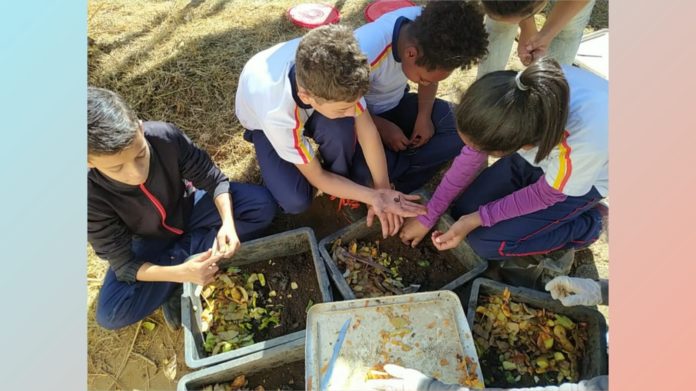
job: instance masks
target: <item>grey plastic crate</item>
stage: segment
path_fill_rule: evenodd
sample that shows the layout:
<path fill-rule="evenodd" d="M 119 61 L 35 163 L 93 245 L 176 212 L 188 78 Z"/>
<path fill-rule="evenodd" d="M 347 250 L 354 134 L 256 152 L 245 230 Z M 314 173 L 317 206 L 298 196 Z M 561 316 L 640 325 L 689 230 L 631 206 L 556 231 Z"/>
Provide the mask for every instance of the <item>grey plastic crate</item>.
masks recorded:
<path fill-rule="evenodd" d="M 598 376 L 608 374 L 608 363 L 606 337 L 607 331 L 606 322 L 603 315 L 593 307 L 578 306 L 568 307 L 563 306 L 559 301 L 553 299 L 550 294 L 525 288 L 512 286 L 484 278 L 477 278 L 473 283 L 468 303 L 467 319 L 470 327 L 473 331 L 476 310 L 479 296 L 496 295 L 502 294 L 506 287 L 511 291 L 511 299 L 516 302 L 523 303 L 541 309 L 547 309 L 559 314 L 565 315 L 575 321 L 580 321 L 588 323 L 588 338 L 585 355 L 581 361 L 579 371 L 580 379 L 585 380 Z"/>
<path fill-rule="evenodd" d="M 290 342 L 284 345 L 278 346 L 229 361 L 195 371 L 184 376 L 180 379 L 177 385 L 177 391 L 185 391 L 202 390 L 205 386 L 223 382 L 230 382 L 236 377 L 243 374 L 248 376 L 260 371 L 279 367 L 285 364 L 293 363 L 299 361 L 304 361 L 304 354 L 305 338 L 303 337 Z"/>
<path fill-rule="evenodd" d="M 381 226 L 377 220 L 371 227 L 366 227 L 366 217 L 356 222 L 323 239 L 319 242 L 319 246 L 321 254 L 326 264 L 331 278 L 345 300 L 350 300 L 356 298 L 354 293 L 343 276 L 338 266 L 331 256 L 331 247 L 334 241 L 341 239 L 343 243 L 347 243 L 352 240 L 359 240 L 374 234 L 381 234 Z M 444 252 L 452 255 L 454 259 L 460 262 L 468 271 L 462 275 L 458 276 L 451 281 L 439 289 L 444 290 L 453 290 L 471 280 L 485 271 L 487 267 L 487 261 L 476 255 L 466 241 L 462 241 L 456 248 Z M 448 215 L 443 215 L 438 221 L 434 228 L 443 232 L 447 231 L 454 223 L 452 218 Z"/>
<path fill-rule="evenodd" d="M 325 266 L 321 259 L 313 231 L 305 227 L 253 240 L 244 243 L 231 260 L 220 264 L 221 269 L 231 266 L 251 264 L 257 262 L 267 261 L 272 258 L 295 255 L 301 253 L 311 254 L 323 302 L 333 301 L 330 285 Z M 185 360 L 188 367 L 195 369 L 220 363 L 291 342 L 303 338 L 305 334 L 304 329 L 299 331 L 212 356 L 207 356 L 203 348 L 203 336 L 201 332 L 201 317 L 202 307 L 200 297 L 193 295 L 198 285 L 191 283 L 185 283 L 182 298 L 182 321 L 184 328 L 184 334 Z"/>

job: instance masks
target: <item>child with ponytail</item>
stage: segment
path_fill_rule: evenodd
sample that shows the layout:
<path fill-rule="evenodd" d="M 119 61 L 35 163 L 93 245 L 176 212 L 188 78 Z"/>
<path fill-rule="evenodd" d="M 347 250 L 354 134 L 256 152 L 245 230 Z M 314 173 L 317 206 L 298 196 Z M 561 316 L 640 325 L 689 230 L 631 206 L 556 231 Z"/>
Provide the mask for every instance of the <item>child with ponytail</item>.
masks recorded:
<path fill-rule="evenodd" d="M 407 221 L 399 234 L 403 242 L 415 247 L 452 203 L 451 215 L 458 221 L 445 233 L 434 231 L 431 237 L 434 245 L 441 251 L 455 247 L 465 238 L 478 255 L 487 259 L 504 259 L 517 256 L 544 254 L 555 250 L 587 246 L 597 239 L 602 227 L 602 216 L 596 204 L 608 194 L 608 81 L 573 66 L 560 66 L 555 60 L 543 57 L 521 72 L 503 71 L 493 72 L 476 81 L 463 95 L 455 113 L 459 133 L 465 145 L 444 176 L 428 205 L 428 214 Z M 481 171 L 489 155 L 501 158 L 491 166 Z"/>

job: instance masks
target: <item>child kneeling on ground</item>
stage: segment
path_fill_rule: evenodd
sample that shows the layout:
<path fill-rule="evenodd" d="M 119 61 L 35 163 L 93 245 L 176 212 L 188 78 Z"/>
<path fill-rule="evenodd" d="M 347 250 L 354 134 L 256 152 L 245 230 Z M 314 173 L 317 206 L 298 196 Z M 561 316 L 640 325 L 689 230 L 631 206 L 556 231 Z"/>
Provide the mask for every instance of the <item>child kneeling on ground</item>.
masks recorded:
<path fill-rule="evenodd" d="M 425 206 L 411 202 L 420 198 L 391 190 L 385 155 L 379 134 L 370 116 L 366 111 L 363 96 L 368 90 L 370 68 L 366 57 L 360 50 L 351 30 L 344 26 L 330 25 L 311 30 L 302 38 L 278 44 L 253 56 L 244 67 L 240 76 L 236 97 L 236 114 L 241 124 L 246 128 L 245 139 L 253 143 L 264 184 L 285 213 L 298 214 L 308 209 L 313 199 L 315 187 L 327 194 L 344 199 L 355 200 L 369 205 L 367 222 L 369 226 L 376 215 L 380 220 L 384 236 L 397 234 L 403 218 L 425 214 Z M 319 161 L 308 138 L 315 140 L 323 162 Z"/>
<path fill-rule="evenodd" d="M 96 320 L 101 326 L 110 329 L 117 329 L 139 321 L 161 306 L 168 326 L 175 329 L 181 325 L 180 298 L 184 281 L 202 285 L 211 282 L 218 268 L 216 262 L 222 257 L 231 257 L 243 241 L 260 236 L 271 223 L 276 210 L 272 197 L 265 188 L 249 184 L 231 183 L 212 161 L 207 153 L 197 147 L 188 137 L 172 124 L 161 122 L 141 122 L 118 94 L 108 90 L 90 87 L 88 91 L 88 239 L 97 255 L 111 263 L 98 297 Z M 216 249 L 210 249 L 216 240 Z"/>
<path fill-rule="evenodd" d="M 483 22 L 483 15 L 475 1 L 432 1 L 423 7 L 417 6 L 397 9 L 355 30 L 355 35 L 370 64 L 370 80 L 369 89 L 365 96 L 367 107 L 384 143 L 390 177 L 397 190 L 410 193 L 422 186 L 457 155 L 464 145 L 457 132 L 451 103 L 436 97 L 439 83 L 448 77 L 456 68 L 469 69 L 486 53 L 487 37 Z M 409 80 L 417 85 L 417 92 L 409 92 Z"/>
<path fill-rule="evenodd" d="M 480 257 L 498 260 L 529 255 L 544 254 L 560 249 L 587 247 L 599 237 L 603 225 L 601 209 L 597 204 L 608 194 L 608 82 L 591 73 L 572 66 L 560 66 L 555 60 L 544 57 L 520 72 L 510 71 L 493 72 L 476 81 L 463 95 L 455 113 L 459 132 L 466 145 L 445 174 L 428 205 L 428 215 L 406 221 L 400 235 L 402 242 L 416 246 L 453 202 L 452 216 L 458 220 L 446 233 L 432 233 L 433 244 L 440 250 L 453 248 L 465 238 Z M 489 155 L 502 158 L 478 174 Z"/>

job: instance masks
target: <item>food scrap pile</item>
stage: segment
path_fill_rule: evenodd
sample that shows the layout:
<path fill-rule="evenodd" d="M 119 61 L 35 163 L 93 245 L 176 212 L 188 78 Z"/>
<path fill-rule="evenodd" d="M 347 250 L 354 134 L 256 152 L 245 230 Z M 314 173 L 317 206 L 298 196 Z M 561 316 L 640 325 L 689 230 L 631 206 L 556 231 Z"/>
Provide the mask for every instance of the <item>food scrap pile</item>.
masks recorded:
<path fill-rule="evenodd" d="M 371 242 L 358 242 L 354 240 L 344 247 L 339 239 L 333 244 L 332 255 L 335 262 L 345 270 L 343 275 L 357 298 L 368 298 L 403 294 L 416 292 L 421 286 L 417 284 L 405 285 L 399 272 L 399 266 L 410 261 L 402 257 L 395 258 L 384 252 L 380 252 L 379 241 Z M 426 260 L 417 261 L 418 266 L 428 267 L 430 263 Z"/>
<path fill-rule="evenodd" d="M 233 381 L 229 383 L 221 383 L 207 386 L 201 390 L 203 391 L 243 391 L 252 390 L 251 388 L 247 388 L 248 382 L 245 375 L 240 375 L 235 377 Z M 260 385 L 252 389 L 254 391 L 265 391 L 263 386 Z"/>
<path fill-rule="evenodd" d="M 379 352 L 381 362 L 371 367 L 366 374 L 366 380 L 373 379 L 388 379 L 392 377 L 384 370 L 384 363 L 392 363 L 404 366 L 404 364 L 398 351 L 393 352 L 391 346 L 405 352 L 409 352 L 414 348 L 421 348 L 419 340 L 415 333 L 410 320 L 408 316 L 404 314 L 395 314 L 391 307 L 385 308 L 378 308 L 377 312 L 381 313 L 388 318 L 389 322 L 392 327 L 388 329 L 383 329 L 379 332 L 381 349 Z M 460 354 L 456 354 L 456 362 L 452 362 L 455 366 L 456 370 L 459 375 L 458 383 L 465 386 L 473 388 L 483 388 L 483 383 L 479 378 L 477 374 L 477 363 L 468 356 L 463 356 Z M 450 361 L 443 357 L 439 362 L 440 366 L 443 367 L 450 365 Z M 438 371 L 428 374 L 435 378 L 439 378 L 442 374 Z M 433 321 L 425 327 L 432 329 L 437 326 L 437 322 Z"/>
<path fill-rule="evenodd" d="M 204 350 L 212 355 L 254 344 L 254 334 L 267 328 L 277 326 L 280 322 L 282 305 L 273 305 L 273 298 L 277 293 L 266 286 L 265 276 L 261 273 L 241 274 L 240 269 L 231 266 L 226 272 L 218 274 L 214 282 L 205 286 L 200 294 L 203 300 L 203 310 L 201 315 L 202 325 L 202 331 L 205 335 Z"/>
<path fill-rule="evenodd" d="M 487 386 L 495 386 L 502 387 L 538 384 L 542 385 L 559 384 L 566 381 L 576 383 L 579 379 L 579 363 L 583 356 L 588 335 L 586 323 L 572 321 L 567 317 L 547 310 L 530 308 L 523 303 L 516 303 L 510 300 L 510 291 L 506 288 L 503 294 L 482 298 L 485 304 L 477 307 L 473 331 L 475 341 Z"/>

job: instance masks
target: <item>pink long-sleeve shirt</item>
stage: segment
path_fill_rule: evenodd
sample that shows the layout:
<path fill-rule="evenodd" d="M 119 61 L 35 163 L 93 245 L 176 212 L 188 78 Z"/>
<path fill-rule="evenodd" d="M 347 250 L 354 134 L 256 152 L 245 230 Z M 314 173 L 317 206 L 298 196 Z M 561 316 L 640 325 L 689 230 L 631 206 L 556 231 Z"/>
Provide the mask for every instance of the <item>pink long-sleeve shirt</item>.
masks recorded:
<path fill-rule="evenodd" d="M 427 205 L 428 214 L 417 217 L 419 221 L 429 229 L 433 227 L 439 218 L 447 209 L 453 200 L 459 196 L 471 183 L 476 177 L 487 160 L 487 154 L 475 150 L 465 145 L 444 176 Z M 543 175 L 536 182 L 499 199 L 480 206 L 478 210 L 482 221 L 482 226 L 489 227 L 501 221 L 538 211 L 565 200 L 567 196 L 549 185 Z"/>

